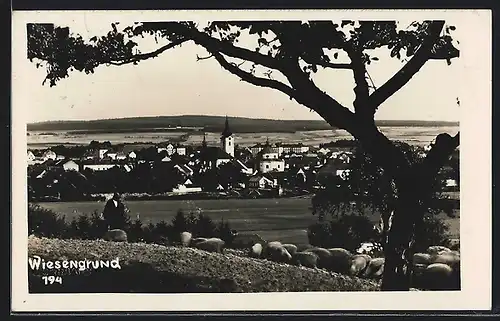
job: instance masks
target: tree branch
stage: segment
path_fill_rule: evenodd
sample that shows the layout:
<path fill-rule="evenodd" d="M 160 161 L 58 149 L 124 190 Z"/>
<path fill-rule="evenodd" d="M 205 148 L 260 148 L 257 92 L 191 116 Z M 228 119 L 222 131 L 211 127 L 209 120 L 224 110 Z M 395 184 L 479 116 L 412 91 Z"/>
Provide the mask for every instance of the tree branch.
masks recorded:
<path fill-rule="evenodd" d="M 300 103 L 310 108 L 316 112 L 332 126 L 337 128 L 346 130 L 354 135 L 358 132 L 361 127 L 358 123 L 354 113 L 334 99 L 334 98 L 319 89 L 314 83 L 300 68 L 297 61 L 284 65 L 282 72 L 287 78 L 291 85 L 295 89 L 296 93 L 294 98 Z"/>
<path fill-rule="evenodd" d="M 338 69 L 352 69 L 352 64 L 348 63 L 341 63 L 321 62 L 313 62 L 309 60 L 306 60 L 302 57 L 301 57 L 304 61 L 305 62 L 309 64 L 314 64 L 325 68 Z"/>
<path fill-rule="evenodd" d="M 248 72 L 241 69 L 236 65 L 228 62 L 221 53 L 217 52 L 213 52 L 212 55 L 219 63 L 224 69 L 235 75 L 239 77 L 243 80 L 254 85 L 262 87 L 267 87 L 271 88 L 276 89 L 286 94 L 291 98 L 295 98 L 295 94 L 294 89 L 276 80 L 268 79 L 257 77 Z"/>
<path fill-rule="evenodd" d="M 236 46 L 230 42 L 226 41 L 221 41 L 195 29 L 189 28 L 185 28 L 185 36 L 192 39 L 197 44 L 202 46 L 210 52 L 219 52 L 231 57 L 254 62 L 257 64 L 273 69 L 280 70 L 279 62 L 273 58 L 245 48 Z"/>
<path fill-rule="evenodd" d="M 189 40 L 190 39 L 183 39 L 181 40 L 175 41 L 163 46 L 156 50 L 148 53 L 134 55 L 123 59 L 123 60 L 114 59 L 112 60 L 105 60 L 101 61 L 101 63 L 114 65 L 119 66 L 144 60 L 151 58 L 157 57 L 157 56 L 165 51 L 173 48 Z"/>
<path fill-rule="evenodd" d="M 444 25 L 444 21 L 432 21 L 429 26 L 429 34 L 425 39 L 420 47 L 409 61 L 390 79 L 383 85 L 370 95 L 370 108 L 374 111 L 386 100 L 405 85 L 420 69 L 432 56 L 432 50 L 437 40 Z"/>
<path fill-rule="evenodd" d="M 351 61 L 352 68 L 356 85 L 354 89 L 355 99 L 353 104 L 356 114 L 368 121 L 374 120 L 374 109 L 371 109 L 368 104 L 369 94 L 369 87 L 366 76 L 367 72 L 365 64 L 363 60 L 362 52 L 357 51 L 353 49 L 346 50 Z"/>
<path fill-rule="evenodd" d="M 430 170 L 431 174 L 436 174 L 439 170 L 449 158 L 451 154 L 459 145 L 459 139 L 460 133 L 458 132 L 454 137 L 446 133 L 440 134 L 436 137 L 435 142 L 431 149 L 428 153 L 424 161 L 424 167 Z"/>
<path fill-rule="evenodd" d="M 197 57 L 196 55 L 197 61 L 205 60 L 209 59 L 213 57 L 213 55 L 210 55 L 205 57 L 201 57 L 197 55 Z"/>

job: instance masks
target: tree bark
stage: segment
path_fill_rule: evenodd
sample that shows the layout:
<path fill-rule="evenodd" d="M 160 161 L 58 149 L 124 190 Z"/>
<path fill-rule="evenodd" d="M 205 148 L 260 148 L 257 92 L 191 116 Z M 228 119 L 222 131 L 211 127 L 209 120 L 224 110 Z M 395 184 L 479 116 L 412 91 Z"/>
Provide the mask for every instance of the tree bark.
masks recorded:
<path fill-rule="evenodd" d="M 408 173 L 408 179 L 404 182 L 399 183 L 397 196 L 398 198 L 395 209 L 391 212 L 390 222 L 387 233 L 387 242 L 384 246 L 385 262 L 382 286 L 382 291 L 409 291 L 412 271 L 413 244 L 414 242 L 414 228 L 417 220 L 424 216 L 420 213 L 418 193 L 412 187 L 411 173 Z"/>
<path fill-rule="evenodd" d="M 385 170 L 395 183 L 397 200 L 395 207 L 390 214 L 383 217 L 384 230 L 383 234 L 386 238 L 384 246 L 385 263 L 382 284 L 382 291 L 408 291 L 410 287 L 410 279 L 412 263 L 412 246 L 414 239 L 414 228 L 416 220 L 424 214 L 420 212 L 418 190 L 422 185 L 418 179 L 416 168 L 412 168 L 402 152 L 384 135 L 373 125 L 367 123 L 357 137 L 367 152 L 371 154 L 375 162 Z"/>

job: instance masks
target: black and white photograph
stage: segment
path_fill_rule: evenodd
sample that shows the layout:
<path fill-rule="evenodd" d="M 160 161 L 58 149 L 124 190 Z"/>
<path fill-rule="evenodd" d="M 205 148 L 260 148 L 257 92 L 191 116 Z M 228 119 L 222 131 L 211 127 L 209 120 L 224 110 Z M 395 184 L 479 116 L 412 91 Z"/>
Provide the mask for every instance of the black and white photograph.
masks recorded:
<path fill-rule="evenodd" d="M 491 81 L 491 13 L 484 10 L 385 10 L 192 11 L 38 11 L 13 13 L 13 89 L 12 94 L 13 144 L 13 282 L 19 279 L 19 287 L 13 286 L 13 304 L 19 308 L 71 310 L 200 310 L 471 309 L 488 306 L 491 286 L 491 185 L 490 181 Z"/>

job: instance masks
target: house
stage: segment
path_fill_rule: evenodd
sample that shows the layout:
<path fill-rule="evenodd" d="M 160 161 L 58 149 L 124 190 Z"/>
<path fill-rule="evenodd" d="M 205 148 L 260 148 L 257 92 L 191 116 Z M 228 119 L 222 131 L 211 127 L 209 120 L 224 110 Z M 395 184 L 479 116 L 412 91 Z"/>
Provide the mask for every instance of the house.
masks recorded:
<path fill-rule="evenodd" d="M 174 193 L 178 194 L 191 193 L 198 192 L 202 192 L 202 188 L 200 187 L 194 186 L 191 180 L 189 179 L 185 179 L 187 180 L 183 182 L 185 183 L 180 184 L 175 188 L 171 191 Z"/>
<path fill-rule="evenodd" d="M 235 159 L 233 163 L 238 167 L 239 167 L 241 172 L 247 175 L 252 175 L 254 171 L 254 170 L 245 165 L 243 162 L 237 159 Z"/>
<path fill-rule="evenodd" d="M 33 151 L 28 151 L 27 154 L 27 164 L 29 165 L 40 164 L 45 162 L 47 160 L 37 156 Z"/>
<path fill-rule="evenodd" d="M 187 152 L 186 147 L 181 146 L 178 144 L 175 145 L 171 143 L 160 143 L 157 147 L 157 152 L 160 153 L 165 152 L 169 156 L 176 154 L 181 155 L 186 155 Z"/>
<path fill-rule="evenodd" d="M 457 187 L 458 185 L 457 181 L 454 179 L 446 179 L 445 183 L 446 187 Z"/>
<path fill-rule="evenodd" d="M 162 158 L 161 161 L 162 162 L 169 162 L 173 160 L 168 156 L 166 156 Z"/>
<path fill-rule="evenodd" d="M 173 155 L 175 151 L 175 149 L 173 145 L 173 144 L 170 143 L 165 146 L 167 147 L 161 148 L 162 151 L 166 151 L 169 156 Z"/>
<path fill-rule="evenodd" d="M 191 169 L 188 165 L 184 164 L 177 164 L 173 167 L 176 169 L 182 174 L 186 176 L 191 177 L 194 173 L 193 169 Z"/>
<path fill-rule="evenodd" d="M 98 151 L 98 155 L 99 159 L 103 159 L 107 153 L 108 151 L 108 149 L 99 149 Z"/>
<path fill-rule="evenodd" d="M 320 154 L 327 155 L 331 152 L 330 149 L 322 147 L 318 150 L 319 155 Z"/>
<path fill-rule="evenodd" d="M 307 177 L 304 169 L 303 168 L 299 168 L 295 174 L 296 177 L 304 182 L 306 182 Z"/>
<path fill-rule="evenodd" d="M 252 154 L 255 155 L 259 153 L 264 147 L 264 145 L 260 143 L 259 143 L 255 145 L 254 145 L 249 148 Z"/>
<path fill-rule="evenodd" d="M 262 159 L 278 159 L 280 155 L 279 154 L 277 150 L 272 149 L 270 145 L 268 144 L 259 152 L 257 157 L 259 157 Z"/>
<path fill-rule="evenodd" d="M 350 166 L 349 164 L 338 161 L 333 161 L 331 160 L 328 162 L 323 166 L 319 169 L 318 174 L 320 177 L 333 176 L 338 177 L 344 179 L 346 179 L 349 174 L 351 170 Z"/>
<path fill-rule="evenodd" d="M 106 163 L 84 163 L 83 166 L 83 170 L 89 169 L 95 171 L 105 171 L 117 166 L 117 164 L 104 162 Z"/>
<path fill-rule="evenodd" d="M 85 160 L 90 160 L 94 159 L 98 156 L 98 152 L 94 150 L 87 150 L 84 154 L 82 158 Z"/>
<path fill-rule="evenodd" d="M 233 157 L 223 150 L 217 147 L 205 147 L 200 151 L 199 158 L 202 165 L 208 168 L 214 168 L 219 167 L 223 164 L 230 162 Z"/>
<path fill-rule="evenodd" d="M 261 159 L 259 162 L 259 171 L 262 173 L 266 173 L 276 171 L 281 172 L 285 171 L 285 161 L 282 159 Z"/>
<path fill-rule="evenodd" d="M 257 157 L 258 163 L 258 169 L 261 173 L 265 173 L 273 171 L 277 171 L 281 172 L 285 170 L 285 164 L 284 160 L 279 158 L 278 152 L 270 147 L 269 143 L 267 143 L 262 150 L 258 153 Z"/>
<path fill-rule="evenodd" d="M 127 159 L 127 155 L 124 152 L 120 151 L 121 152 L 117 152 L 115 158 L 117 160 L 125 160 Z"/>
<path fill-rule="evenodd" d="M 267 177 L 263 175 L 257 175 L 250 178 L 248 183 L 248 187 L 251 189 L 262 189 L 271 188 L 275 187 L 275 182 Z"/>
<path fill-rule="evenodd" d="M 176 150 L 177 154 L 182 156 L 186 155 L 187 152 L 186 147 L 181 146 L 177 146 Z"/>
<path fill-rule="evenodd" d="M 137 153 L 136 155 L 135 151 L 130 151 L 127 155 L 128 158 L 131 159 L 136 159 L 137 157 Z"/>
<path fill-rule="evenodd" d="M 57 157 L 56 153 L 50 150 L 48 150 L 44 152 L 42 156 L 42 159 L 46 161 L 49 160 L 55 160 Z"/>
<path fill-rule="evenodd" d="M 35 160 L 36 158 L 36 157 L 32 151 L 28 151 L 27 154 L 27 158 L 28 162 L 31 162 Z"/>
<path fill-rule="evenodd" d="M 108 150 L 109 151 L 105 152 L 102 158 L 108 158 L 112 160 L 116 160 L 117 158 L 118 153 L 116 151 Z"/>
<path fill-rule="evenodd" d="M 62 159 L 64 160 L 59 160 L 55 162 L 49 166 L 49 169 L 56 170 L 62 169 L 65 171 L 79 171 L 79 166 L 74 160 L 68 159 Z"/>
<path fill-rule="evenodd" d="M 288 183 L 289 174 L 284 172 L 270 172 L 263 175 L 265 177 L 272 181 L 273 183 L 272 187 L 275 188 L 280 187 Z"/>

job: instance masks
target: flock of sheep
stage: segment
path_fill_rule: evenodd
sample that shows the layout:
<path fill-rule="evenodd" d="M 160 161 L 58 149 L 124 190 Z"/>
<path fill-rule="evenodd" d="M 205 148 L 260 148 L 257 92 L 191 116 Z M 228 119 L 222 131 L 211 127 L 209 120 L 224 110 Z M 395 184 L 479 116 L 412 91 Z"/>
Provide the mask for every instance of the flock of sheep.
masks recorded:
<path fill-rule="evenodd" d="M 307 246 L 299 247 L 293 244 L 283 244 L 277 241 L 266 242 L 256 234 L 237 235 L 233 243 L 233 247 L 245 248 L 249 257 L 264 259 L 276 262 L 317 269 L 322 269 L 347 275 L 378 280 L 383 276 L 385 259 L 381 257 L 372 257 L 366 253 L 354 253 L 342 248 L 326 248 Z M 441 246 L 430 246 L 425 253 L 415 253 L 413 257 L 413 272 L 412 287 L 427 290 L 451 290 L 460 288 L 460 253 Z M 191 247 L 211 252 L 222 253 L 226 243 L 218 238 L 193 238 L 190 232 L 182 232 L 181 237 L 181 245 Z M 362 252 L 363 244 L 358 252 Z"/>
<path fill-rule="evenodd" d="M 283 244 L 277 241 L 266 242 L 258 234 L 236 234 L 231 247 L 244 249 L 249 257 L 269 260 L 276 262 L 316 269 L 322 269 L 356 277 L 378 280 L 383 276 L 385 259 L 381 257 L 371 257 L 371 245 L 367 243 L 362 244 L 356 254 L 342 248 L 325 248 L 309 246 L 297 246 L 293 244 Z M 414 253 L 413 261 L 412 287 L 425 290 L 460 290 L 460 253 L 441 246 L 431 246 L 423 253 Z M 191 232 L 181 232 L 180 237 L 181 245 L 199 249 L 209 252 L 223 253 L 226 244 L 221 238 L 205 238 L 201 237 L 193 238 Z M 126 233 L 121 230 L 113 230 L 106 233 L 105 239 L 117 241 L 127 241 Z"/>

